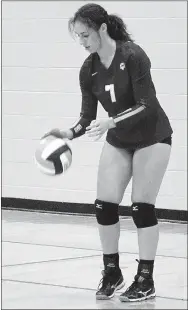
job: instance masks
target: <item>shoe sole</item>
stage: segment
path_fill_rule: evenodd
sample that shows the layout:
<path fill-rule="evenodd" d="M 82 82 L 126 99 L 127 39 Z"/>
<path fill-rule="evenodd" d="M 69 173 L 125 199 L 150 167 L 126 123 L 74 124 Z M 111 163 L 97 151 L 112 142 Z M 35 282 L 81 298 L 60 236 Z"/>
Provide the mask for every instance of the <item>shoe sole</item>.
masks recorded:
<path fill-rule="evenodd" d="M 104 295 L 96 295 L 96 299 L 99 300 L 107 300 L 113 298 L 115 294 L 115 292 L 119 290 L 125 286 L 125 282 L 123 281 L 121 284 L 116 287 L 112 295 L 108 296 Z"/>
<path fill-rule="evenodd" d="M 149 299 L 155 298 L 157 296 L 155 295 L 157 294 L 153 293 L 149 295 L 148 296 L 136 299 L 130 299 L 127 297 L 123 296 L 119 296 L 119 300 L 122 302 L 134 302 L 143 301 Z"/>

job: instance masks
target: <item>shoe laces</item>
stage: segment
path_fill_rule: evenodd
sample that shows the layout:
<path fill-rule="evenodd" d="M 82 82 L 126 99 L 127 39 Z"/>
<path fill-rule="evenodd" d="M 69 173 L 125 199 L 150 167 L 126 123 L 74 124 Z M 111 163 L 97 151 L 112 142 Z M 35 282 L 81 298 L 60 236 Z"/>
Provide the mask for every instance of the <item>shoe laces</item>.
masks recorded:
<path fill-rule="evenodd" d="M 128 286 L 127 292 L 130 292 L 131 291 L 139 288 L 139 282 L 136 280 L 135 279 L 129 287 Z"/>
<path fill-rule="evenodd" d="M 103 277 L 101 279 L 98 286 L 98 289 L 100 289 L 107 286 L 107 285 L 111 283 L 112 276 L 110 271 L 106 270 L 102 270 L 101 274 L 102 274 Z"/>
<path fill-rule="evenodd" d="M 129 292 L 133 290 L 140 290 L 140 287 L 141 283 L 146 279 L 140 275 L 135 275 L 134 280 L 130 286 L 127 290 L 127 292 Z"/>

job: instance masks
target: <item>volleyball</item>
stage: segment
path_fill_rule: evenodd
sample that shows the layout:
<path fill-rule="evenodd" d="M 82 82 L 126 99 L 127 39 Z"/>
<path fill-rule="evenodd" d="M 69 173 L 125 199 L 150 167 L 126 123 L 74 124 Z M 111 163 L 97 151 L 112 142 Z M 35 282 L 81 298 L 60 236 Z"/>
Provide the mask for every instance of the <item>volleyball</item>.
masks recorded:
<path fill-rule="evenodd" d="M 35 161 L 40 171 L 48 175 L 59 175 L 65 173 L 70 166 L 72 162 L 72 151 L 70 146 L 66 140 L 61 138 L 58 138 L 52 135 L 50 135 L 46 137 L 41 139 L 39 144 L 35 153 Z"/>

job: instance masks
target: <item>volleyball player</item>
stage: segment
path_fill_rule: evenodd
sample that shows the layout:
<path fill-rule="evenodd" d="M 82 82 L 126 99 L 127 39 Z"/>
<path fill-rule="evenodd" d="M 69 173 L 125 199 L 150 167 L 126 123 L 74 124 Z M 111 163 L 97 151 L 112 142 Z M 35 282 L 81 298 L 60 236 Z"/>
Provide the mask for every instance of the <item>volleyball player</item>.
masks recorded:
<path fill-rule="evenodd" d="M 103 254 L 104 269 L 102 280 L 96 294 L 96 299 L 108 299 L 114 296 L 115 291 L 125 286 L 119 263 L 119 252 L 118 245 L 120 234 L 120 227 L 118 209 L 130 180 L 132 177 L 132 204 L 131 208 L 133 221 L 137 230 L 139 255 L 138 268 L 132 284 L 120 296 L 120 301 L 141 301 L 155 296 L 153 273 L 154 264 L 159 236 L 159 231 L 155 208 L 156 199 L 168 164 L 171 150 L 171 141 L 172 129 L 169 121 L 156 96 L 156 91 L 151 75 L 151 62 L 144 50 L 132 40 L 126 29 L 126 26 L 121 18 L 115 15 L 109 15 L 105 9 L 99 5 L 90 3 L 85 5 L 78 9 L 74 16 L 69 22 L 69 30 L 77 36 L 81 44 L 89 53 L 80 70 L 80 86 L 82 94 L 82 106 L 79 120 L 72 128 L 65 130 L 54 129 L 50 132 L 59 137 L 65 137 L 71 139 L 79 137 L 85 133 L 96 140 L 100 138 L 107 132 L 106 139 L 101 154 L 98 171 L 97 191 L 95 203 L 96 215 Z M 107 112 L 109 117 L 105 120 L 96 119 L 98 100 Z"/>

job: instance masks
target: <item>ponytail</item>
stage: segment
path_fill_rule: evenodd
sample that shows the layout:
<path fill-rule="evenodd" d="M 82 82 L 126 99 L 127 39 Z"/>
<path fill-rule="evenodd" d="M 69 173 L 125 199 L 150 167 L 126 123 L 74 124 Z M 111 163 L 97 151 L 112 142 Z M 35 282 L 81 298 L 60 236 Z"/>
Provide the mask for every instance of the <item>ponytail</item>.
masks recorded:
<path fill-rule="evenodd" d="M 108 33 L 111 38 L 117 41 L 125 41 L 125 42 L 129 41 L 133 42 L 133 41 L 130 36 L 130 35 L 127 31 L 126 26 L 122 19 L 118 16 L 113 14 L 109 14 L 111 15 L 108 15 L 107 28 Z"/>
<path fill-rule="evenodd" d="M 69 21 L 69 31 L 72 32 L 75 24 L 76 20 L 78 20 L 97 31 L 98 31 L 102 23 L 106 23 L 109 36 L 113 39 L 117 41 L 129 41 L 133 42 L 133 41 L 130 36 L 130 35 L 127 31 L 126 26 L 123 21 L 119 16 L 112 14 L 109 15 L 105 9 L 99 5 L 97 4 L 90 3 L 84 5 L 80 8 L 77 11 L 74 15 Z"/>

